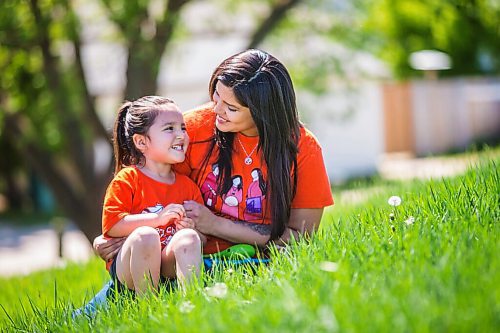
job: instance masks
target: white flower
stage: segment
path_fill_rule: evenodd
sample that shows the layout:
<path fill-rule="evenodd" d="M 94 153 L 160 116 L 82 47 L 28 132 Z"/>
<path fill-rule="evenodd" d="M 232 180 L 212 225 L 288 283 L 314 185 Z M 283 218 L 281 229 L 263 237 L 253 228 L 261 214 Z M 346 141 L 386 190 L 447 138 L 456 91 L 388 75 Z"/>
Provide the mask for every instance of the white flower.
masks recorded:
<path fill-rule="evenodd" d="M 205 288 L 208 295 L 212 297 L 221 298 L 225 298 L 227 294 L 227 286 L 223 283 L 216 283 L 214 286 Z"/>
<path fill-rule="evenodd" d="M 400 205 L 402 201 L 402 199 L 398 196 L 391 196 L 388 200 L 388 204 L 395 207 Z"/>
<path fill-rule="evenodd" d="M 405 222 L 407 225 L 411 225 L 415 222 L 415 218 L 413 216 L 409 216 L 407 220 L 405 220 Z"/>
<path fill-rule="evenodd" d="M 335 272 L 338 270 L 339 264 L 334 262 L 326 261 L 324 261 L 320 263 L 319 268 L 324 271 L 329 272 Z"/>
<path fill-rule="evenodd" d="M 195 306 L 189 301 L 184 301 L 180 306 L 180 312 L 183 313 L 187 313 L 191 312 L 194 308 Z"/>

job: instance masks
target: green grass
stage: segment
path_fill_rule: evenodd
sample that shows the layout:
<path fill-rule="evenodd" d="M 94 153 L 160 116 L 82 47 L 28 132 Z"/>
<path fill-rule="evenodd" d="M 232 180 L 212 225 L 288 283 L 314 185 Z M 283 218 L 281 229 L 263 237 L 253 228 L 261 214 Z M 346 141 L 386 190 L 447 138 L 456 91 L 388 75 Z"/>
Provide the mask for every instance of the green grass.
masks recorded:
<path fill-rule="evenodd" d="M 72 265 L 66 268 L 1 280 L 0 303 L 5 310 L 0 309 L 1 331 L 67 331 L 82 332 L 105 331 L 119 332 L 154 331 L 183 332 L 436 332 L 496 332 L 500 330 L 500 276 L 499 243 L 500 191 L 499 157 L 484 160 L 462 176 L 440 180 L 380 183 L 374 184 L 378 189 L 361 204 L 337 205 L 325 215 L 320 230 L 309 242 L 301 241 L 292 245 L 282 253 L 273 255 L 273 262 L 253 273 L 248 269 L 222 270 L 204 278 L 184 294 L 162 290 L 160 295 L 138 300 L 125 298 L 102 311 L 92 321 L 84 318 L 72 321 L 70 314 L 74 306 L 79 306 L 107 280 L 104 264 L 96 259 L 83 266 Z M 224 283 L 228 293 L 222 298 L 211 296 L 210 289 L 217 283 Z M 403 200 L 399 207 L 388 206 L 387 198 L 398 194 Z M 415 219 L 413 225 L 404 222 L 411 216 Z M 341 202 L 342 194 L 338 194 L 337 202 Z"/>

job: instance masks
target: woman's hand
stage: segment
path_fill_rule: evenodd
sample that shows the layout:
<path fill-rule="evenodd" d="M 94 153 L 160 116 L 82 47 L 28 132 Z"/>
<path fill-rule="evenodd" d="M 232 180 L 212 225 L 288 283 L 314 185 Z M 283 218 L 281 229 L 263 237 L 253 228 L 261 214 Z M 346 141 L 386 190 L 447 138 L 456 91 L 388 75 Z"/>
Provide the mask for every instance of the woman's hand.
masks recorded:
<path fill-rule="evenodd" d="M 114 238 L 105 238 L 102 234 L 94 239 L 93 246 L 95 253 L 104 260 L 106 261 L 114 258 L 121 248 L 126 237 Z"/>
<path fill-rule="evenodd" d="M 187 217 L 194 221 L 195 227 L 200 232 L 208 235 L 213 234 L 213 230 L 215 222 L 217 217 L 205 206 L 195 201 L 190 200 L 184 202 L 184 208 L 186 212 Z"/>

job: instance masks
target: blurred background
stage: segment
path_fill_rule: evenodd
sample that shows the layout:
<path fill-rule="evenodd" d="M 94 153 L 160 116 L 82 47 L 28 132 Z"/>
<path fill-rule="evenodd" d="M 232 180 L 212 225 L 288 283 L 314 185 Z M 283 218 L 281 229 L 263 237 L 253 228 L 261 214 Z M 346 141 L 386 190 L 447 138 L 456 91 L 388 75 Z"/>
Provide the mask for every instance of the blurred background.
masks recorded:
<path fill-rule="evenodd" d="M 262 48 L 280 59 L 290 71 L 297 91 L 299 109 L 303 122 L 315 133 L 322 145 L 326 164 L 333 187 L 360 177 L 399 177 L 428 176 L 441 167 L 443 176 L 462 167 L 456 160 L 444 166 L 440 159 L 419 169 L 422 158 L 465 151 L 472 146 L 497 145 L 500 139 L 500 1 L 491 0 L 167 0 L 1 0 L 0 8 L 0 275 L 19 274 L 61 262 L 53 259 L 63 257 L 82 261 L 91 255 L 90 242 L 101 231 L 100 216 L 104 191 L 112 176 L 113 158 L 109 139 L 116 110 L 123 100 L 153 94 L 170 96 L 184 111 L 208 101 L 208 81 L 213 70 L 225 58 L 246 48 Z"/>

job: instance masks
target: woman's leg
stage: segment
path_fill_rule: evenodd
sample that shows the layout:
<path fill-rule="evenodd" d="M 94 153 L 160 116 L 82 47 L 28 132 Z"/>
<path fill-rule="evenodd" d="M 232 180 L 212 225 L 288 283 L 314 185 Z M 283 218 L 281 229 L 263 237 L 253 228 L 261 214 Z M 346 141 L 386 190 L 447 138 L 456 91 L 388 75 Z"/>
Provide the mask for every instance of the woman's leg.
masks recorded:
<path fill-rule="evenodd" d="M 193 276 L 199 276 L 200 268 L 202 260 L 201 245 L 201 241 L 199 236 L 195 230 L 191 229 L 181 229 L 175 233 L 161 255 L 161 275 L 167 278 L 177 278 L 181 286 L 183 286 L 193 278 Z"/>
<path fill-rule="evenodd" d="M 148 289 L 157 290 L 160 272 L 161 256 L 161 247 L 159 233 L 153 228 L 144 226 L 135 229 L 127 238 L 117 256 L 116 269 L 117 276 L 120 282 L 130 289 L 135 291 L 138 295 L 144 294 Z"/>

